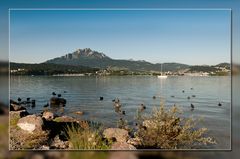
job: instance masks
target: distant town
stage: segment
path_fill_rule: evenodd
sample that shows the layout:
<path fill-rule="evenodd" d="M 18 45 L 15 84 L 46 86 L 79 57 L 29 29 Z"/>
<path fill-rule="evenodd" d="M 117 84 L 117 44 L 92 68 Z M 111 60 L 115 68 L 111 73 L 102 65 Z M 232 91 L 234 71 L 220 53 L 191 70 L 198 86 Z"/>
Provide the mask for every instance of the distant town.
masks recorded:
<path fill-rule="evenodd" d="M 107 76 L 116 75 L 120 76 L 129 75 L 150 75 L 152 76 L 157 75 L 161 75 L 161 74 L 169 76 L 224 76 L 231 75 L 231 70 L 229 65 L 225 63 L 220 66 L 192 66 L 189 68 L 172 71 L 138 71 L 132 71 L 127 69 L 123 69 L 114 67 L 110 67 L 110 66 L 105 69 L 95 68 L 87 68 L 89 67 L 84 68 L 79 66 L 64 66 L 57 64 L 51 65 L 53 64 L 45 64 L 44 67 L 40 65 L 44 65 L 42 64 L 14 64 L 14 65 L 10 70 L 11 75 L 42 75 L 63 76 Z M 65 69 L 61 69 L 61 67 L 65 67 Z M 36 67 L 31 67 L 34 66 Z"/>

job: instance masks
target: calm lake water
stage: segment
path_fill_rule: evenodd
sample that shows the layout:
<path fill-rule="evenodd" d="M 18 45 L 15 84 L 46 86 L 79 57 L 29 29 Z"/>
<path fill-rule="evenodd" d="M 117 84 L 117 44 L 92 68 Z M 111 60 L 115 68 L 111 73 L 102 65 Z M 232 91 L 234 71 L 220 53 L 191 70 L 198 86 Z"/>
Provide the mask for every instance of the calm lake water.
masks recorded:
<path fill-rule="evenodd" d="M 32 113 L 39 113 L 44 110 L 43 106 L 48 102 L 51 97 L 52 92 L 60 93 L 67 101 L 67 103 L 63 110 L 52 108 L 52 110 L 59 114 L 67 115 L 79 118 L 97 121 L 109 126 L 115 126 L 118 119 L 123 116 L 117 114 L 114 109 L 112 101 L 115 98 L 119 98 L 122 105 L 122 110 L 126 111 L 125 119 L 133 124 L 136 111 L 141 103 L 145 104 L 147 108 L 145 113 L 150 113 L 152 108 L 159 105 L 162 100 L 168 108 L 174 104 L 178 105 L 183 111 L 183 116 L 186 117 L 202 118 L 203 120 L 197 125 L 200 127 L 207 127 L 209 130 L 208 135 L 214 137 L 218 144 L 210 148 L 221 149 L 230 149 L 231 115 L 231 76 L 217 77 L 189 77 L 185 76 L 173 77 L 169 77 L 166 79 L 159 79 L 153 76 L 119 76 L 97 77 L 72 77 L 32 76 L 12 76 L 10 79 L 10 99 L 17 100 L 18 96 L 24 100 L 28 97 L 36 100 L 36 107 L 32 108 L 28 106 L 28 111 Z M 73 114 L 77 111 L 83 111 L 85 115 L 81 116 Z M 192 112 L 190 106 L 191 103 L 195 105 L 195 108 Z M 103 101 L 98 100 L 100 96 L 104 97 Z M 217 106 L 220 101 L 223 106 Z M 156 99 L 151 98 L 156 95 Z M 192 98 L 187 99 L 188 95 Z M 186 91 L 183 94 L 182 90 Z M 192 97 L 193 94 L 197 97 Z"/>

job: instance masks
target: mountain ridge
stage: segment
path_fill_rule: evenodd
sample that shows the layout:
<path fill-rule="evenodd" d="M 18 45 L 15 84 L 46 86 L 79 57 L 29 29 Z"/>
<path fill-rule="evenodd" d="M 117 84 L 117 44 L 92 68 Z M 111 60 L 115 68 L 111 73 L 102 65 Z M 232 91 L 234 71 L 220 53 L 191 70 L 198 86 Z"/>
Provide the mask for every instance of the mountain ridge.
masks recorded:
<path fill-rule="evenodd" d="M 158 63 L 154 64 L 150 62 L 143 60 L 136 60 L 130 59 L 132 60 L 118 59 L 113 59 L 104 54 L 104 53 L 93 50 L 92 51 L 90 48 L 78 49 L 75 51 L 71 53 L 66 54 L 63 56 L 55 58 L 48 60 L 43 63 L 50 63 L 68 65 L 81 66 L 85 66 L 94 68 L 105 69 L 109 67 L 113 67 L 124 68 L 133 71 L 161 71 L 161 63 Z M 162 69 L 164 71 L 175 71 L 183 69 L 187 69 L 190 65 L 179 63 L 173 62 L 170 62 L 162 64 L 164 65 Z"/>

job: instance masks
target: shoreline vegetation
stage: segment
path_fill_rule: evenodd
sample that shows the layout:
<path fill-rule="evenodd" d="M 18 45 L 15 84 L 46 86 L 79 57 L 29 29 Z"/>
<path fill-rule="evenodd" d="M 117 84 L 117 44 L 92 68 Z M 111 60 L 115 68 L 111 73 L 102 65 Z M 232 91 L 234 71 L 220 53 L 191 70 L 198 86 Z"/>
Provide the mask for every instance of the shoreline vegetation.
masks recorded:
<path fill-rule="evenodd" d="M 43 75 L 48 76 L 116 76 L 139 75 L 145 75 L 154 76 L 161 75 L 161 73 L 165 75 L 172 76 L 227 76 L 231 75 L 230 66 L 229 64 L 225 63 L 220 64 L 215 66 L 191 66 L 187 69 L 171 71 L 163 71 L 163 72 L 151 70 L 150 71 L 144 70 L 129 70 L 125 68 L 109 67 L 104 69 L 98 68 L 92 68 L 84 66 L 77 66 L 57 64 L 48 63 L 34 64 L 26 64 L 14 63 L 10 63 L 10 75 L 20 75 L 39 76 Z"/>
<path fill-rule="evenodd" d="M 184 113 L 175 105 L 169 109 L 165 108 L 164 103 L 160 103 L 160 105 L 152 109 L 152 113 L 147 115 L 145 112 L 146 106 L 142 105 L 139 106 L 136 111 L 135 122 L 131 124 L 126 120 L 124 118 L 125 111 L 121 110 L 121 103 L 119 99 L 113 99 L 113 109 L 115 109 L 115 113 L 120 113 L 122 114 L 117 122 L 116 126 L 111 127 L 95 121 L 81 120 L 67 116 L 59 116 L 50 111 L 51 110 L 43 106 L 43 110 L 41 114 L 30 114 L 27 112 L 26 105 L 35 106 L 35 100 L 31 100 L 27 98 L 27 101 L 22 101 L 18 98 L 18 102 L 11 100 L 10 103 L 10 150 L 17 150 L 27 149 L 44 150 L 56 149 L 69 150 L 75 150 L 79 149 L 88 150 L 125 150 L 148 149 L 206 149 L 206 146 L 218 144 L 212 137 L 207 136 L 207 128 L 197 128 L 198 120 L 191 118 L 182 118 L 180 114 Z M 62 109 L 66 103 L 66 99 L 59 97 L 55 97 L 55 92 L 49 102 L 50 103 L 49 107 L 53 106 Z M 82 115 L 85 113 L 78 110 L 77 115 Z"/>

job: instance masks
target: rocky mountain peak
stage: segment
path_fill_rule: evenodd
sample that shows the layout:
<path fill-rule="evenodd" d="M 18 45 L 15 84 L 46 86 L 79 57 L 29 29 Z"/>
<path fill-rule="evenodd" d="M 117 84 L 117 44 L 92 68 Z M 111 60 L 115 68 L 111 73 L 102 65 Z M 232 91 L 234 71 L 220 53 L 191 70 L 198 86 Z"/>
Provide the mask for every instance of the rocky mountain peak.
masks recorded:
<path fill-rule="evenodd" d="M 78 59 L 82 57 L 89 58 L 102 59 L 106 58 L 110 59 L 109 57 L 102 53 L 92 50 L 89 48 L 86 48 L 82 49 L 78 49 L 72 53 L 67 54 L 62 58 L 71 59 Z"/>

